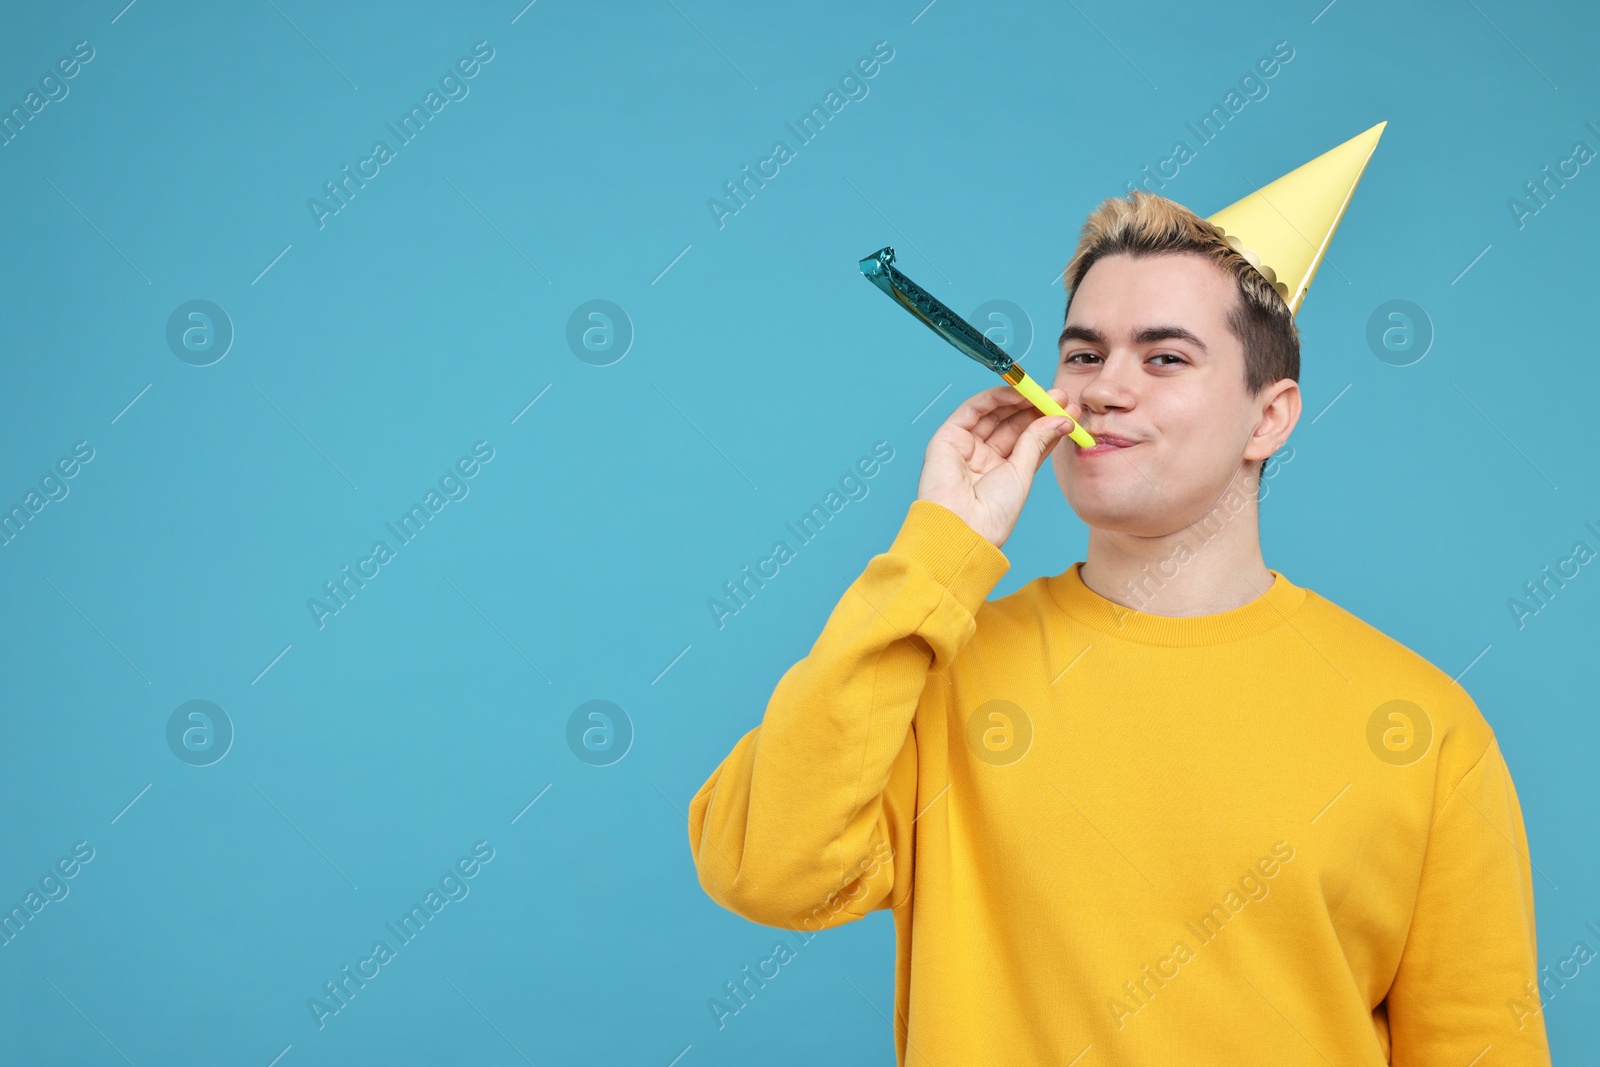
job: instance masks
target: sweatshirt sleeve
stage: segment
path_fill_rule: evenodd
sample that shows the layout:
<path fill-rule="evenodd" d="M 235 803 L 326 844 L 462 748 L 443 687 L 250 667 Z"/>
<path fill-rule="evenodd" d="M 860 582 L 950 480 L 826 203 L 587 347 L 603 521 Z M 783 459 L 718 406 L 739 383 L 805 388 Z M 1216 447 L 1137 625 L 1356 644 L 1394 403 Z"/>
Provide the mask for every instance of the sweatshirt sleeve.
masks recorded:
<path fill-rule="evenodd" d="M 976 613 L 1010 565 L 1003 552 L 941 504 L 916 500 L 888 551 L 873 557 L 835 606 L 809 653 L 785 672 L 768 702 L 762 722 L 743 736 L 692 798 L 688 816 L 690 845 L 701 886 L 716 903 L 754 922 L 791 929 L 820 929 L 861 918 L 875 908 L 900 906 L 911 889 L 911 828 L 916 800 L 916 742 L 912 723 L 926 684 L 949 672 L 957 653 L 976 631 Z"/>
<path fill-rule="evenodd" d="M 1460 1067 L 1478 1060 L 1506 1067 L 1550 1067 L 1551 1057 L 1537 991 L 1537 952 L 1531 859 L 1518 797 L 1496 738 L 1446 799 L 1431 827 L 1411 926 L 1395 979 L 1387 996 L 1393 1067 Z"/>

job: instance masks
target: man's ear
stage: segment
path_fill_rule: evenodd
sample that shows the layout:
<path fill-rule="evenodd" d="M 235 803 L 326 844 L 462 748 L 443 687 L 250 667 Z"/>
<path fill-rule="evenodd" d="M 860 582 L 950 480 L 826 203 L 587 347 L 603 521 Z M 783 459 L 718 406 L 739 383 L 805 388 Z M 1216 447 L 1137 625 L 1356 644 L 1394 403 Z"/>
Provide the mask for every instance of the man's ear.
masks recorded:
<path fill-rule="evenodd" d="M 1280 449 L 1292 433 L 1301 413 L 1301 396 L 1298 383 L 1292 379 L 1285 378 L 1263 388 L 1257 400 L 1260 410 L 1258 423 L 1241 458 L 1247 460 L 1267 460 Z"/>

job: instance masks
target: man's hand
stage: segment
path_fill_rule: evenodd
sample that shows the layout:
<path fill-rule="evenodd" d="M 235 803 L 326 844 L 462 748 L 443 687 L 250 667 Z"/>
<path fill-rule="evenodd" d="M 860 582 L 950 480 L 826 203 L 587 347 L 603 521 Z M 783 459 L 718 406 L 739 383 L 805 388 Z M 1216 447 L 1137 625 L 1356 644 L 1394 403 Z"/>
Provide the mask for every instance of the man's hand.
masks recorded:
<path fill-rule="evenodd" d="M 950 510 L 997 547 L 1002 547 L 1014 528 L 1034 478 L 1043 461 L 1071 427 L 1069 419 L 1041 414 L 1025 396 L 1007 384 L 976 394 L 960 406 L 935 433 L 928 444 L 918 490 L 918 499 L 934 502 Z M 1066 404 L 1067 394 L 1059 388 L 1048 391 L 1076 422 L 1082 411 L 1078 404 Z"/>

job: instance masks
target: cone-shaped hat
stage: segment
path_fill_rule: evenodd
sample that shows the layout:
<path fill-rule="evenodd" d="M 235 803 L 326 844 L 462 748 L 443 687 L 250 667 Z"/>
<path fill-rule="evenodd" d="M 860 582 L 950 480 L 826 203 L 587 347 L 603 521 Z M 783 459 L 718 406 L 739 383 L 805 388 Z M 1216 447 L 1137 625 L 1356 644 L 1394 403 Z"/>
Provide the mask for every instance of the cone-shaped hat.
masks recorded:
<path fill-rule="evenodd" d="M 1224 231 L 1232 245 L 1273 284 L 1293 314 L 1297 312 L 1387 122 L 1383 121 L 1216 213 L 1207 219 Z"/>

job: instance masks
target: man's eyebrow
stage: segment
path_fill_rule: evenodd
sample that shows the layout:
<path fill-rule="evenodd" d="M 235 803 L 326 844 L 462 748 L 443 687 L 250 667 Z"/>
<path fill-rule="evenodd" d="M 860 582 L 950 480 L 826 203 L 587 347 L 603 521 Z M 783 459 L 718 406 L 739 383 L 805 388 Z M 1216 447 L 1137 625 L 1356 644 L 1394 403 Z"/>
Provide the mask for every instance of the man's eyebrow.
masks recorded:
<path fill-rule="evenodd" d="M 1135 336 L 1135 342 L 1140 344 L 1163 340 L 1182 340 L 1195 346 L 1202 353 L 1209 354 L 1207 347 L 1199 337 L 1186 328 L 1174 325 L 1160 325 L 1142 328 Z"/>
<path fill-rule="evenodd" d="M 1209 355 L 1209 351 L 1203 341 L 1189 329 L 1175 325 L 1158 325 L 1141 328 L 1134 336 L 1135 343 L 1142 344 L 1163 340 L 1181 340 L 1192 344 L 1201 352 Z M 1058 339 L 1058 347 L 1070 340 L 1079 340 L 1103 346 L 1106 342 L 1103 334 L 1090 327 L 1078 325 L 1067 325 Z"/>
<path fill-rule="evenodd" d="M 1063 330 L 1058 340 L 1058 347 L 1065 344 L 1069 340 L 1079 340 L 1094 344 L 1104 345 L 1105 340 L 1102 334 L 1090 327 L 1074 325 L 1068 325 Z"/>

